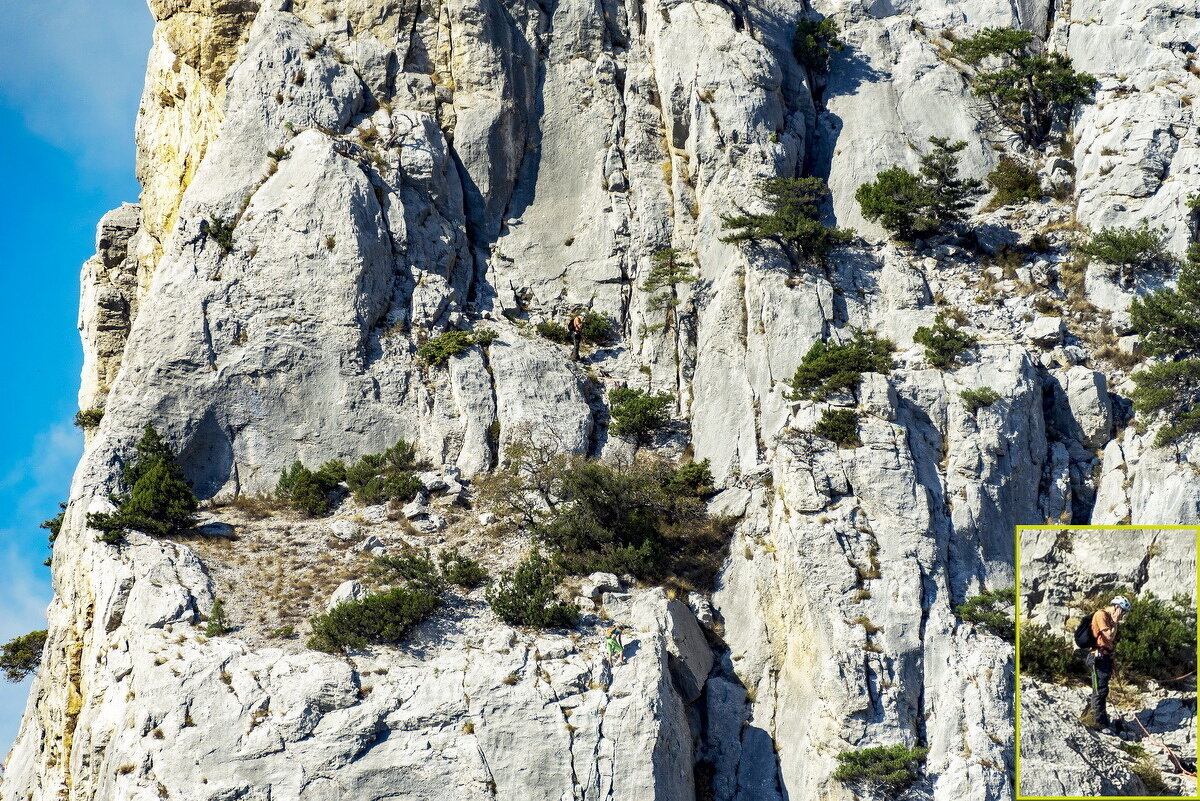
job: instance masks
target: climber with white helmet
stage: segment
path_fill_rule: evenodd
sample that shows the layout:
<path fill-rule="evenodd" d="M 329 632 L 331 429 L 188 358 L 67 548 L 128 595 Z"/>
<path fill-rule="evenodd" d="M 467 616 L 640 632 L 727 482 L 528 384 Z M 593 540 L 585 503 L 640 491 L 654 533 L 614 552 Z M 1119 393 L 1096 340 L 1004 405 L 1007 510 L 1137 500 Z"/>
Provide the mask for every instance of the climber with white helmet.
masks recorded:
<path fill-rule="evenodd" d="M 1119 626 L 1122 619 L 1132 606 L 1126 597 L 1118 595 L 1105 607 L 1096 611 L 1090 618 L 1090 649 L 1086 659 L 1090 670 L 1093 692 L 1089 700 L 1089 707 L 1092 713 L 1095 727 L 1103 733 L 1113 733 L 1115 728 L 1107 712 L 1107 699 Z"/>

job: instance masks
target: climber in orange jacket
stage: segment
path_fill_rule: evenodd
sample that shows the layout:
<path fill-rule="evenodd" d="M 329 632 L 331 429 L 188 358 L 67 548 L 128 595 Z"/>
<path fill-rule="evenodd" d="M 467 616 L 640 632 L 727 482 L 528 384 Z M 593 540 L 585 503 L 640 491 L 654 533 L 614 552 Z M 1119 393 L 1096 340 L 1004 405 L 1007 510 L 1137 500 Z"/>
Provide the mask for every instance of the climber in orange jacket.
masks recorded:
<path fill-rule="evenodd" d="M 1121 620 L 1131 607 L 1130 602 L 1123 596 L 1117 596 L 1105 607 L 1094 613 L 1091 619 L 1091 633 L 1096 644 L 1087 657 L 1087 663 L 1090 669 L 1093 689 L 1089 704 L 1097 728 L 1106 733 L 1111 733 L 1112 725 L 1107 709 L 1107 700 L 1118 631 Z"/>

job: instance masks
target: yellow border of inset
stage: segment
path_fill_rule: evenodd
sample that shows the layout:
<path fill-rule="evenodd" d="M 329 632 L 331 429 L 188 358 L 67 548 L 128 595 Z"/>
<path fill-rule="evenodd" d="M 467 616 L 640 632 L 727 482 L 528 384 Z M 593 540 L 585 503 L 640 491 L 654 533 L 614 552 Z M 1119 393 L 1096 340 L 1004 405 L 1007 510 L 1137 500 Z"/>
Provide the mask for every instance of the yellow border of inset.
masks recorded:
<path fill-rule="evenodd" d="M 1017 525 L 1014 530 L 1015 550 L 1015 605 L 1016 635 L 1014 661 L 1015 665 L 1015 713 L 1014 790 L 1016 801 L 1091 801 L 1095 799 L 1108 799 L 1112 801 L 1154 801 L 1165 796 L 1026 796 L 1020 794 L 1020 663 L 1019 652 L 1020 646 L 1021 594 L 1020 571 L 1020 534 L 1023 530 L 1191 530 L 1195 533 L 1197 553 L 1197 572 L 1196 576 L 1198 621 L 1200 621 L 1200 526 L 1184 525 Z M 1200 764 L 1200 713 L 1197 717 L 1197 763 Z M 1200 801 L 1200 784 L 1198 784 L 1198 795 L 1175 797 L 1191 801 Z M 1200 635 L 1197 639 L 1197 662 L 1200 666 Z"/>

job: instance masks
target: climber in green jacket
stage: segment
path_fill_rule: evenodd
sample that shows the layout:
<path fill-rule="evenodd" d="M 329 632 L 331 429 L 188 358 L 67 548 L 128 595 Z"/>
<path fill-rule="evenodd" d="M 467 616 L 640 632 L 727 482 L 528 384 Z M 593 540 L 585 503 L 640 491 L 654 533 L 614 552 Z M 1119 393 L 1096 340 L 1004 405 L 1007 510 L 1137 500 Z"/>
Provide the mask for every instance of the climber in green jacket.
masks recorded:
<path fill-rule="evenodd" d="M 623 664 L 625 660 L 624 655 L 624 646 L 621 640 L 621 634 L 624 627 L 618 624 L 616 624 L 605 632 L 605 644 L 608 657 L 613 664 Z"/>

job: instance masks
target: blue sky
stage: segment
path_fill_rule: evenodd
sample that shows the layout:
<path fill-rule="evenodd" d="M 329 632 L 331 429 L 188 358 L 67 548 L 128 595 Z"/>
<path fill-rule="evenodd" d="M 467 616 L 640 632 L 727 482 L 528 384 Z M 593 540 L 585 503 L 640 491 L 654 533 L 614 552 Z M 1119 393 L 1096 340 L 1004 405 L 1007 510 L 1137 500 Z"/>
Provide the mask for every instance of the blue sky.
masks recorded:
<path fill-rule="evenodd" d="M 95 225 L 103 213 L 123 201 L 135 201 L 133 127 L 153 25 L 144 0 L 55 0 L 49 3 L 0 0 L 0 15 L 5 21 L 4 45 L 0 49 L 0 228 L 3 245 L 0 249 L 0 342 L 5 343 L 4 387 L 0 399 L 0 556 L 4 568 L 0 591 L 0 642 L 43 626 L 50 592 L 45 531 L 37 527 L 65 497 L 81 448 L 81 437 L 72 424 L 82 358 L 76 326 L 79 267 L 93 253 Z M 0 682 L 0 759 L 6 754 L 17 730 L 29 686 Z"/>

